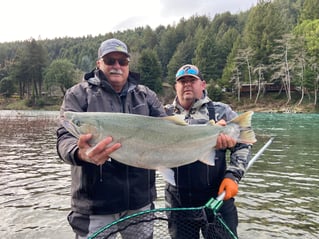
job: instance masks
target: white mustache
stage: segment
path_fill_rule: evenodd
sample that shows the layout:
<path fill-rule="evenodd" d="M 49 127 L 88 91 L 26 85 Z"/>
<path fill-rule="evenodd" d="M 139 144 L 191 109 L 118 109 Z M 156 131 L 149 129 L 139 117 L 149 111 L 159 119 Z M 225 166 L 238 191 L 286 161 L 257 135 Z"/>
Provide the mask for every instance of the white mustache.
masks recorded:
<path fill-rule="evenodd" d="M 123 74 L 122 70 L 120 69 L 111 69 L 110 72 L 110 74 Z"/>

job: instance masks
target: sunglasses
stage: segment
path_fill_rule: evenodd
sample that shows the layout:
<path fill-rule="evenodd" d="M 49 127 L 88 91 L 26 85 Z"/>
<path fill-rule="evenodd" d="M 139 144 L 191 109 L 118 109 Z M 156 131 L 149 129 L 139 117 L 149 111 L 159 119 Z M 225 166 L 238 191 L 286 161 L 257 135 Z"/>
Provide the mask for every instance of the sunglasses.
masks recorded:
<path fill-rule="evenodd" d="M 176 78 L 180 77 L 186 74 L 189 75 L 189 74 L 191 75 L 195 75 L 197 76 L 199 72 L 195 69 L 189 68 L 187 69 L 183 69 L 177 72 L 176 74 Z"/>
<path fill-rule="evenodd" d="M 117 62 L 118 62 L 120 66 L 127 66 L 129 63 L 130 59 L 128 58 L 117 58 L 119 59 L 109 57 L 106 57 L 102 58 L 105 64 L 111 66 L 115 64 L 117 60 Z"/>

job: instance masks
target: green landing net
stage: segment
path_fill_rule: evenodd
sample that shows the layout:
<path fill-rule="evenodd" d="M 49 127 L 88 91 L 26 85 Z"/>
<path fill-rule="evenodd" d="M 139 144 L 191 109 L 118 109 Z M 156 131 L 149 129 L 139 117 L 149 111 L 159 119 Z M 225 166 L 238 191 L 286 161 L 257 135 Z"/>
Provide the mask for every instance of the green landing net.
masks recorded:
<path fill-rule="evenodd" d="M 219 210 L 223 203 L 225 192 L 224 192 L 215 199 L 213 198 L 206 203 L 206 205 L 200 207 L 184 208 L 160 208 L 151 210 L 147 210 L 121 218 L 103 227 L 88 238 L 91 239 L 115 239 L 122 238 L 121 234 L 126 237 L 123 238 L 142 239 L 147 239 L 151 238 L 158 239 L 167 239 L 172 237 L 168 228 L 171 223 L 178 224 L 179 230 L 179 239 L 190 238 L 221 239 L 237 239 L 237 237 L 229 228 L 225 223 L 219 211 Z M 256 154 L 249 162 L 246 171 L 257 159 L 272 142 L 274 138 L 271 138 Z M 194 234 L 194 228 L 198 228 L 201 230 L 195 230 L 197 234 Z M 169 214 L 170 219 L 167 218 Z"/>
<path fill-rule="evenodd" d="M 126 235 L 126 238 L 134 238 L 138 239 L 149 238 L 148 236 L 153 234 L 154 239 L 167 239 L 171 237 L 168 227 L 168 223 L 177 223 L 180 229 L 179 238 L 195 238 L 218 239 L 237 239 L 233 232 L 226 225 L 218 211 L 222 204 L 222 200 L 215 199 L 211 199 L 205 206 L 189 208 L 161 208 L 144 211 L 124 217 L 105 226 L 88 238 L 91 239 L 95 238 L 102 239 L 113 239 L 122 238 L 121 235 Z M 200 232 L 195 234 L 192 228 L 200 228 Z M 167 214 L 171 214 L 170 220 L 168 220 Z M 196 220 L 193 219 L 195 215 Z"/>

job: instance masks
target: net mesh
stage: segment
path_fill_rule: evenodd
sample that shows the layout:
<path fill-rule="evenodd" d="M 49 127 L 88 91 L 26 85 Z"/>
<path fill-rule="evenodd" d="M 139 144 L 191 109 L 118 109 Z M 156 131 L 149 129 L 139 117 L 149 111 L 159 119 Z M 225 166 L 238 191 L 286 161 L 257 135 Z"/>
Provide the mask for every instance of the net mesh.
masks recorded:
<path fill-rule="evenodd" d="M 235 239 L 237 238 L 227 226 L 224 222 L 220 214 L 211 209 L 204 207 L 198 208 L 162 208 L 140 212 L 120 219 L 102 228 L 90 237 L 88 238 L 105 238 L 109 239 L 126 238 L 137 238 L 141 239 L 156 238 L 164 239 L 173 238 L 180 238 L 185 239 L 189 238 L 196 239 L 194 238 L 217 239 Z"/>

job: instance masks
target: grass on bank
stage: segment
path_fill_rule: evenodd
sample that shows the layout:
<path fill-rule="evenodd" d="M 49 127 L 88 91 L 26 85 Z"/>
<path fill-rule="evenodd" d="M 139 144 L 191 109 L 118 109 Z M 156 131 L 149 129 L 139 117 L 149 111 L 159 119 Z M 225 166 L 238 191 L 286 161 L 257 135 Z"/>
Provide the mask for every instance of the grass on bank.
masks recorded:
<path fill-rule="evenodd" d="M 232 94 L 228 93 L 223 93 L 221 99 L 217 100 L 228 104 L 236 111 L 241 112 L 251 110 L 258 112 L 299 113 L 319 113 L 319 105 L 314 105 L 313 98 L 305 96 L 300 106 L 298 103 L 300 99 L 298 92 L 292 93 L 292 98 L 288 105 L 287 103 L 287 99 L 284 94 L 273 93 L 269 93 L 260 96 L 256 104 L 255 103 L 255 95 L 250 99 L 248 94 L 241 94 L 239 102 L 237 97 Z M 54 97 L 47 97 L 40 99 L 35 103 L 30 100 L 20 99 L 17 97 L 13 97 L 6 99 L 0 97 L 0 110 L 39 110 L 58 111 L 60 108 L 62 102 L 62 98 Z M 174 93 L 173 95 L 171 91 L 168 95 L 159 96 L 160 100 L 166 104 L 172 102 L 174 98 Z"/>
<path fill-rule="evenodd" d="M 61 99 L 53 98 L 40 99 L 36 104 L 31 103 L 30 100 L 24 99 L 20 99 L 16 97 L 12 97 L 6 99 L 0 98 L 0 110 L 41 110 L 56 111 L 60 109 L 60 104 L 61 106 L 62 100 Z"/>

